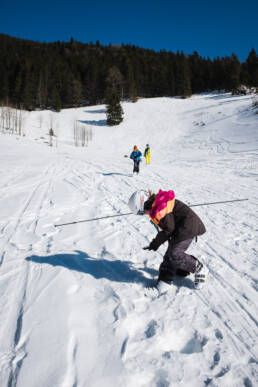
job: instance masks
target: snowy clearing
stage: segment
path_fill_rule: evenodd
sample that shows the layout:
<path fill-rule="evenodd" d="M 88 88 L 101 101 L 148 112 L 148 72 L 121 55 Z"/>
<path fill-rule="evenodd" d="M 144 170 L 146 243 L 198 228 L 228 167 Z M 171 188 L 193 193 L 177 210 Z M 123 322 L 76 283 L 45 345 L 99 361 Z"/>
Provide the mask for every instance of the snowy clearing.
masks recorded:
<path fill-rule="evenodd" d="M 26 113 L 24 121 L 25 137 L 0 133 L 0 199 L 1 207 L 0 230 L 0 320 L 0 385 L 4 387 L 114 387 L 151 387 L 186 386 L 253 387 L 258 384 L 257 239 L 257 225 L 258 115 L 253 111 L 251 97 L 213 93 L 194 96 L 190 99 L 162 98 L 139 100 L 136 104 L 124 103 L 125 119 L 119 127 L 105 126 L 105 105 L 64 110 L 60 113 L 40 112 Z M 245 198 L 249 201 L 194 208 L 207 227 L 207 233 L 190 246 L 189 251 L 204 260 L 210 271 L 208 283 L 201 291 L 194 290 L 192 277 L 176 279 L 170 293 L 158 298 L 144 295 L 146 286 L 155 280 L 166 246 L 162 246 L 157 252 L 142 250 L 156 234 L 147 217 L 124 216 L 60 227 L 53 227 L 57 224 L 129 212 L 127 204 L 129 197 L 137 189 L 174 189 L 177 198 L 190 204 Z M 152 155 L 150 166 L 142 160 L 139 177 L 132 177 L 132 162 L 127 156 L 135 143 L 143 152 L 146 142 L 150 144 Z M 92 140 L 87 147 L 73 147 L 73 124 L 75 120 L 92 129 Z M 47 146 L 50 119 L 58 139 L 58 147 Z"/>

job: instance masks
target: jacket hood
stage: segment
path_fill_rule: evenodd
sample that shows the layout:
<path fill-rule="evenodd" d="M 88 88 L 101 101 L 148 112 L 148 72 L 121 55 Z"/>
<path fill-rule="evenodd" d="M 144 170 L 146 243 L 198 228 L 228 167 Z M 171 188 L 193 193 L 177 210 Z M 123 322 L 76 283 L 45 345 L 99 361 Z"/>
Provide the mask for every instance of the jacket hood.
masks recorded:
<path fill-rule="evenodd" d="M 150 211 L 150 216 L 151 218 L 155 218 L 158 213 L 161 212 L 162 215 L 162 210 L 163 210 L 167 207 L 167 203 L 175 199 L 175 194 L 173 190 L 168 191 L 164 191 L 160 190 L 159 191 L 156 198 Z"/>

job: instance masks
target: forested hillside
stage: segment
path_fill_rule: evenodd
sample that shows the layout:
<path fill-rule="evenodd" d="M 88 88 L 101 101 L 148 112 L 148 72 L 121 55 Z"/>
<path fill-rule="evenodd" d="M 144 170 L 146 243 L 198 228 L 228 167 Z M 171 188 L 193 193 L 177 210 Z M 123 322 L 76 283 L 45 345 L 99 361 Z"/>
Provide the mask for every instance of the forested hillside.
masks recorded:
<path fill-rule="evenodd" d="M 216 90 L 223 90 L 230 91 L 235 89 L 241 84 L 258 87 L 258 57 L 254 49 L 250 53 L 245 63 L 240 63 L 235 53 L 228 57 L 211 59 L 200 57 L 196 51 L 191 56 L 181 52 L 174 53 L 163 50 L 158 52 L 131 45 L 115 45 L 103 46 L 99 42 L 86 44 L 75 41 L 71 38 L 69 42 L 43 43 L 20 39 L 0 34 L 0 103 L 12 105 L 30 110 L 37 108 L 53 108 L 58 111 L 65 107 L 75 107 L 103 103 L 108 86 L 114 87 L 119 91 L 121 100 L 136 101 L 137 97 L 145 97 L 176 96 L 187 97 L 194 93 Z"/>

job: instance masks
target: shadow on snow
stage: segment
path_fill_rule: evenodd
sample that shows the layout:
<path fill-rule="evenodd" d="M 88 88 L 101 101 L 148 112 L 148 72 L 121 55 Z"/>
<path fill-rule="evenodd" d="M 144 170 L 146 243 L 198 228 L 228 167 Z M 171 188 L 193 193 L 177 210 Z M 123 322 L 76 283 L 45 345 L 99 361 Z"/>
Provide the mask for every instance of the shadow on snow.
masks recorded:
<path fill-rule="evenodd" d="M 87 124 L 95 126 L 105 126 L 106 124 L 106 120 L 97 120 L 99 121 L 95 120 L 79 120 L 79 122 L 83 124 Z"/>
<path fill-rule="evenodd" d="M 119 175 L 123 176 L 132 177 L 132 174 L 128 174 L 116 172 L 104 173 L 100 172 L 102 173 L 98 173 L 104 176 L 106 176 Z"/>
<path fill-rule="evenodd" d="M 106 113 L 107 111 L 107 109 L 98 109 L 94 110 L 87 110 L 84 112 L 93 114 L 100 113 Z"/>
<path fill-rule="evenodd" d="M 96 279 L 100 279 L 105 278 L 111 281 L 126 283 L 130 282 L 135 283 L 142 283 L 143 285 L 148 286 L 153 283 L 153 279 L 146 278 L 143 273 L 144 271 L 150 273 L 150 269 L 146 268 L 135 269 L 131 261 L 110 260 L 104 259 L 101 255 L 100 258 L 90 257 L 87 253 L 77 250 L 72 254 L 57 254 L 49 256 L 38 256 L 34 255 L 26 258 L 27 261 L 34 262 L 40 264 L 46 264 L 54 266 L 60 266 L 66 268 L 66 269 L 84 273 L 92 276 Z M 152 269 L 151 271 L 153 275 L 157 275 L 158 272 Z"/>
<path fill-rule="evenodd" d="M 134 268 L 132 262 L 128 261 L 114 260 L 108 260 L 103 258 L 105 251 L 102 252 L 100 258 L 90 257 L 87 253 L 77 250 L 72 254 L 59 254 L 48 256 L 38 256 L 34 255 L 26 258 L 27 261 L 34 262 L 40 264 L 46 264 L 54 266 L 60 266 L 70 270 L 76 271 L 91 275 L 96 279 L 100 279 L 105 278 L 111 281 L 123 283 L 140 283 L 144 286 L 149 287 L 155 286 L 158 273 L 158 271 L 154 269 L 146 267 L 137 269 Z M 193 281 L 189 278 L 176 276 L 173 281 L 173 286 L 180 288 L 185 287 L 190 289 L 194 289 Z M 147 278 L 144 276 L 144 272 L 153 277 L 154 278 Z"/>

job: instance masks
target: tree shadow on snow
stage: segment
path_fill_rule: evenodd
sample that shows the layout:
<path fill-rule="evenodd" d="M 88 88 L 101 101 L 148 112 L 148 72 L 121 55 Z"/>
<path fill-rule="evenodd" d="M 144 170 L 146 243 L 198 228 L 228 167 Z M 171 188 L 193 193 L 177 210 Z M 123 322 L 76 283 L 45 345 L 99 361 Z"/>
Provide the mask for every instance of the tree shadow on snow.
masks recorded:
<path fill-rule="evenodd" d="M 238 96 L 230 94 L 226 95 L 222 93 L 223 94 L 218 94 L 212 95 L 209 93 L 204 93 L 205 99 L 219 100 L 223 100 L 230 99 L 230 101 L 224 101 L 224 103 L 230 103 L 234 101 L 237 101 L 246 99 L 246 97 L 241 95 Z M 235 98 L 234 100 L 231 98 Z"/>
<path fill-rule="evenodd" d="M 111 281 L 125 283 L 141 283 L 148 287 L 151 280 L 144 276 L 143 271 L 149 271 L 145 268 L 137 270 L 133 267 L 132 262 L 128 261 L 112 260 L 107 260 L 100 256 L 100 258 L 90 257 L 87 253 L 77 250 L 72 254 L 57 254 L 49 256 L 38 256 L 34 255 L 26 258 L 27 261 L 55 266 L 60 266 L 70 270 L 76 271 L 91 275 L 96 279 L 106 278 Z"/>
<path fill-rule="evenodd" d="M 106 118 L 105 120 L 79 120 L 80 123 L 85 124 L 96 126 L 105 126 L 107 121 L 106 122 Z"/>
<path fill-rule="evenodd" d="M 100 172 L 102 173 L 98 173 L 104 176 L 106 176 L 119 175 L 123 176 L 132 177 L 132 174 L 119 173 L 117 172 L 104 173 Z"/>
<path fill-rule="evenodd" d="M 86 113 L 96 114 L 97 113 L 106 113 L 107 111 L 107 109 L 98 109 L 94 110 L 85 110 Z"/>

